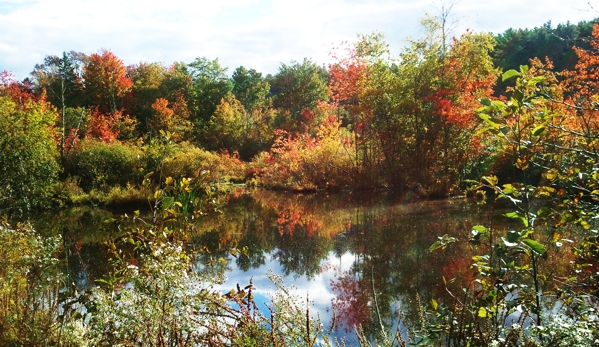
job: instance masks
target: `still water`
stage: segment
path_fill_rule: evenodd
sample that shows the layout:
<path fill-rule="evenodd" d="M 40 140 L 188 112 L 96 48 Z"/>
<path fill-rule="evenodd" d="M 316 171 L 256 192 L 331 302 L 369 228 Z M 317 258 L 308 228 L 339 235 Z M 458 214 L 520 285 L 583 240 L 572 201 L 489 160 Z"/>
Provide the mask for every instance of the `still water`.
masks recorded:
<path fill-rule="evenodd" d="M 333 324 L 334 336 L 352 340 L 354 328 L 361 324 L 367 334 L 371 334 L 382 325 L 389 330 L 400 325 L 399 312 L 408 320 L 418 318 L 418 302 L 425 306 L 433 299 L 441 303 L 448 295 L 443 280 L 455 279 L 450 289 L 457 291 L 472 279 L 473 271 L 470 267 L 472 254 L 481 250 L 467 242 L 474 224 L 491 225 L 493 216 L 500 215 L 489 206 L 462 199 L 415 201 L 408 196 L 396 196 L 384 193 L 293 194 L 239 189 L 226 197 L 217 212 L 208 211 L 195 221 L 189 239 L 191 248 L 205 248 L 211 251 L 198 256 L 196 268 L 225 274 L 228 279 L 221 287 L 224 291 L 253 282 L 257 302 L 265 300 L 275 289 L 266 275 L 269 270 L 283 277 L 287 286 L 293 286 L 295 294 L 314 303 L 310 309 L 313 314 L 318 314 L 327 329 Z M 117 212 L 88 207 L 80 207 L 39 216 L 34 222 L 38 231 L 49 234 L 63 234 L 72 281 L 82 288 L 93 284 L 94 280 L 103 276 L 108 264 L 108 256 L 102 243 L 117 233 L 112 224 L 103 223 L 107 219 L 129 211 Z M 446 249 L 429 252 L 429 247 L 445 233 L 459 240 Z M 245 255 L 232 255 L 232 248 L 245 250 Z M 495 216 L 494 228 L 510 227 L 501 224 Z"/>

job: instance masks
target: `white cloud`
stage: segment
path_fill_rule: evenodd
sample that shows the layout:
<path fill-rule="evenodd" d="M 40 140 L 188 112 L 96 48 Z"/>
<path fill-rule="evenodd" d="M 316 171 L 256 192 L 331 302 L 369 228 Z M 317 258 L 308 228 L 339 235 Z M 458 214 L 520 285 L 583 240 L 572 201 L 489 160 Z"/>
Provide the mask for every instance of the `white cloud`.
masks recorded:
<path fill-rule="evenodd" d="M 167 2 L 154 0 L 111 0 L 103 1 L 77 0 L 38 0 L 34 1 L 6 0 L 0 4 L 0 38 L 0 70 L 12 70 L 18 78 L 24 78 L 45 55 L 59 55 L 64 51 L 76 50 L 89 54 L 104 48 L 110 49 L 128 64 L 135 64 L 142 60 L 169 64 L 176 61 L 190 62 L 200 56 L 217 59 L 231 71 L 241 65 L 267 73 L 276 73 L 280 63 L 309 57 L 318 63 L 326 62 L 330 48 L 341 41 L 355 39 L 357 33 L 369 33 L 377 29 L 385 34 L 394 54 L 398 53 L 406 38 L 417 36 L 419 18 L 426 12 L 435 12 L 434 0 L 429 3 L 413 0 L 308 0 L 301 2 L 282 0 L 243 0 L 199 1 L 171 0 Z M 461 15 L 461 25 L 456 34 L 468 27 L 478 31 L 500 32 L 510 28 L 539 26 L 551 19 L 554 24 L 569 20 L 574 23 L 598 16 L 584 0 L 563 1 L 553 0 L 482 2 L 475 0 L 460 0 L 454 10 Z"/>

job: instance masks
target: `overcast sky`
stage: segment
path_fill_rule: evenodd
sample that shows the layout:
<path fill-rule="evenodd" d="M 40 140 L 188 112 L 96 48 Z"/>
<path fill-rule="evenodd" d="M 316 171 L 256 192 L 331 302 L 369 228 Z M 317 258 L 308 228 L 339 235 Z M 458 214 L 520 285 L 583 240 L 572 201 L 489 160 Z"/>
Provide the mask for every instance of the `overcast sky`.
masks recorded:
<path fill-rule="evenodd" d="M 442 0 L 213 0 L 209 1 L 159 0 L 0 0 L 0 69 L 12 72 L 19 80 L 28 76 L 36 63 L 41 63 L 46 55 L 61 55 L 63 51 L 75 51 L 91 54 L 107 48 L 124 60 L 127 65 L 142 62 L 161 62 L 167 66 L 176 61 L 191 62 L 197 57 L 218 58 L 221 65 L 228 68 L 229 74 L 240 65 L 268 74 L 277 72 L 281 62 L 286 63 L 307 57 L 320 64 L 327 63 L 330 48 L 343 41 L 354 41 L 358 33 L 367 34 L 376 30 L 384 34 L 394 55 L 398 54 L 407 37 L 417 38 L 420 34 L 419 19 L 426 13 L 437 14 Z M 568 21 L 574 23 L 599 17 L 599 13 L 591 8 L 588 0 L 458 0 L 452 11 L 458 16 L 460 25 L 455 32 L 457 36 L 467 29 L 499 33 L 509 28 L 532 28 L 550 21 L 554 25 Z M 590 4 L 599 10 L 599 0 L 591 0 Z"/>

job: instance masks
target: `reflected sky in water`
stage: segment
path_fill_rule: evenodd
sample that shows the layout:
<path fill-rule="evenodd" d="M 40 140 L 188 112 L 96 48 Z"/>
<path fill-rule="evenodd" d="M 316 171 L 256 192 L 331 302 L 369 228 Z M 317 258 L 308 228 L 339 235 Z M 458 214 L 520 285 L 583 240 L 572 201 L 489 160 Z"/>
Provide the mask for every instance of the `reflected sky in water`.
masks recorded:
<path fill-rule="evenodd" d="M 484 246 L 468 243 L 473 225 L 493 225 L 499 231 L 514 226 L 497 217 L 500 213 L 489 206 L 459 199 L 432 201 L 412 201 L 404 195 L 343 193 L 337 194 L 296 194 L 239 190 L 228 196 L 219 213 L 213 213 L 196 220 L 188 233 L 191 248 L 211 250 L 197 257 L 197 268 L 214 276 L 225 274 L 227 281 L 217 289 L 227 292 L 239 284 L 242 288 L 252 280 L 255 289 L 253 293 L 261 308 L 276 289 L 267 276 L 269 270 L 283 277 L 285 287 L 294 286 L 293 292 L 303 303 L 307 294 L 312 303 L 311 312 L 320 316 L 325 328 L 329 328 L 335 311 L 337 331 L 333 336 L 354 340 L 353 328 L 360 323 L 368 336 L 376 336 L 381 324 L 388 328 L 398 324 L 397 310 L 401 309 L 406 319 L 416 321 L 418 317 L 417 297 L 427 306 L 432 298 L 441 304 L 448 296 L 442 279 L 455 279 L 449 289 L 457 292 L 473 278 L 474 270 L 470 268 L 472 254 L 484 252 Z M 87 274 L 89 282 L 102 276 L 107 267 L 107 254 L 101 243 L 116 232 L 102 221 L 117 214 L 105 210 L 86 208 L 76 208 L 40 217 L 36 222 L 39 229 L 47 233 L 63 235 L 68 253 L 68 265 L 73 274 Z M 429 247 L 445 233 L 459 240 L 442 251 L 429 252 Z M 231 250 L 244 249 L 245 255 L 232 256 Z M 549 267 L 559 263 L 556 259 L 548 259 Z M 375 298 L 379 311 L 374 309 Z"/>

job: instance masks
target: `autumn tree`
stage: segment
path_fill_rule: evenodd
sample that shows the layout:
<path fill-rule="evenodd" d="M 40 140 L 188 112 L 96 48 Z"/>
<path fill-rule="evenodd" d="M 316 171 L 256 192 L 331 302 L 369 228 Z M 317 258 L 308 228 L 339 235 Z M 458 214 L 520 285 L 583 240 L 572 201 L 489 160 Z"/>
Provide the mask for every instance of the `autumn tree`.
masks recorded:
<path fill-rule="evenodd" d="M 125 99 L 132 89 L 133 83 L 128 75 L 122 60 L 113 53 L 107 50 L 102 50 L 101 54 L 93 53 L 84 67 L 83 77 L 85 90 L 90 102 L 90 107 L 95 108 L 88 133 L 104 141 L 111 142 L 115 134 L 124 139 L 129 139 L 135 136 L 133 132 L 137 122 L 128 116 L 123 108 Z"/>
<path fill-rule="evenodd" d="M 331 99 L 339 109 L 337 113 L 352 131 L 353 135 L 355 174 L 371 185 L 387 184 L 402 188 L 420 187 L 432 195 L 448 193 L 464 176 L 464 170 L 476 151 L 471 150 L 477 146 L 473 136 L 479 123 L 474 112 L 478 98 L 490 95 L 496 74 L 488 54 L 492 49 L 492 40 L 488 35 L 467 33 L 444 48 L 443 32 L 436 18 L 426 17 L 423 22 L 428 34 L 420 40 L 411 42 L 412 46 L 403 52 L 398 63 L 390 58 L 384 38 L 381 34 L 361 35 L 354 44 L 333 52 L 334 63 L 329 66 Z"/>
<path fill-rule="evenodd" d="M 36 101 L 41 99 L 44 100 L 46 96 L 45 93 L 41 93 L 41 95 L 35 96 L 32 84 L 27 81 L 20 82 L 16 81 L 13 75 L 5 70 L 0 72 L 0 96 L 5 96 L 9 98 L 15 102 L 19 106 L 23 106 L 27 101 L 31 100 Z"/>
<path fill-rule="evenodd" d="M 468 174 L 465 170 L 473 160 L 477 150 L 477 140 L 474 136 L 479 123 L 474 112 L 478 99 L 490 96 L 497 73 L 493 67 L 489 53 L 493 48 L 492 38 L 488 35 L 468 32 L 458 39 L 454 39 L 446 54 L 442 56 L 442 43 L 439 37 L 439 23 L 430 17 L 422 21 L 429 34 L 421 40 L 412 42 L 412 46 L 402 53 L 398 71 L 396 93 L 399 97 L 395 112 L 395 124 L 404 124 L 402 129 L 404 141 L 397 148 L 395 155 L 403 158 L 400 165 L 405 173 L 406 182 L 417 182 L 429 189 L 429 194 L 446 194 Z"/>
<path fill-rule="evenodd" d="M 243 142 L 249 125 L 249 114 L 245 109 L 241 103 L 232 93 L 228 93 L 217 107 L 208 124 L 204 138 L 206 139 L 211 149 L 218 150 L 226 149 L 231 152 L 237 151 Z"/>
<path fill-rule="evenodd" d="M 251 110 L 246 109 L 242 103 L 232 93 L 228 93 L 221 101 L 210 120 L 207 128 L 203 134 L 207 148 L 214 150 L 221 150 L 225 149 L 231 153 L 240 152 L 242 159 L 248 160 L 260 151 L 265 150 L 272 144 L 273 134 L 272 123 L 274 119 L 274 115 L 271 109 L 265 109 L 256 107 Z"/>
<path fill-rule="evenodd" d="M 168 100 L 164 98 L 158 98 L 152 105 L 153 112 L 152 116 L 148 122 L 148 127 L 152 134 L 156 135 L 162 131 L 171 134 L 172 139 L 177 142 L 184 140 L 188 140 L 192 138 L 193 125 L 190 119 L 190 113 L 187 108 L 187 105 L 182 94 L 177 92 L 175 102 L 169 104 Z"/>
<path fill-rule="evenodd" d="M 124 99 L 132 89 L 133 83 L 127 73 L 126 69 L 122 60 L 117 57 L 114 53 L 104 49 L 100 54 L 96 53 L 90 55 L 89 60 L 84 67 L 83 77 L 85 90 L 91 104 L 100 108 L 100 111 L 105 113 L 114 112 L 122 108 Z"/>
<path fill-rule="evenodd" d="M 358 39 L 354 44 L 345 46 L 342 51 L 333 51 L 331 55 L 336 60 L 329 66 L 330 80 L 330 90 L 331 98 L 339 109 L 337 113 L 353 132 L 354 158 L 354 175 L 368 185 L 380 185 L 384 166 L 389 164 L 395 159 L 391 156 L 384 157 L 384 148 L 381 140 L 388 139 L 389 135 L 395 136 L 400 133 L 395 129 L 391 129 L 388 118 L 392 113 L 393 105 L 397 100 L 392 90 L 396 76 L 392 69 L 392 64 L 387 45 L 382 34 L 376 32 L 369 35 L 359 35 Z M 398 142 L 390 140 L 391 144 Z"/>
<path fill-rule="evenodd" d="M 73 149 L 81 134 L 82 128 L 86 123 L 87 113 L 85 109 L 85 101 L 83 95 L 82 70 L 83 66 L 88 58 L 85 54 L 72 51 L 68 53 L 63 52 L 62 57 L 54 56 L 46 56 L 43 64 L 37 64 L 31 74 L 33 78 L 34 88 L 36 94 L 46 93 L 49 102 L 60 110 L 60 118 L 57 125 L 60 133 L 60 142 L 59 146 L 62 157 L 68 156 Z"/>

